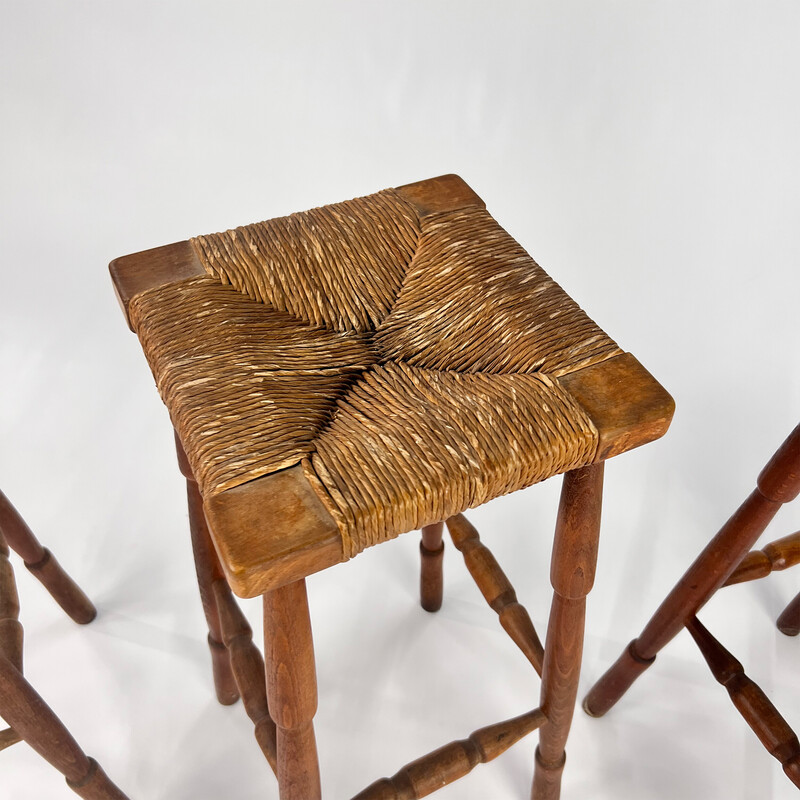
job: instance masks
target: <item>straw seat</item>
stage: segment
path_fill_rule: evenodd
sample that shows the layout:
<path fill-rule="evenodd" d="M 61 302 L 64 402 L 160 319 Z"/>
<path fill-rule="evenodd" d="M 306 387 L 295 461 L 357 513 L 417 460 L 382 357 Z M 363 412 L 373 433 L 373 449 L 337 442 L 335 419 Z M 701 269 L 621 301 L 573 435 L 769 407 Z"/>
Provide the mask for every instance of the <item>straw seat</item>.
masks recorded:
<path fill-rule="evenodd" d="M 282 798 L 314 799 L 315 746 L 310 726 L 316 700 L 303 579 L 310 574 L 353 557 L 366 548 L 418 528 L 423 530 L 423 607 L 434 611 L 441 602 L 441 537 L 443 521 L 503 625 L 537 670 L 542 670 L 542 645 L 506 578 L 461 512 L 558 474 L 566 473 L 560 539 L 596 536 L 604 460 L 663 435 L 672 417 L 673 400 L 639 363 L 603 332 L 487 211 L 482 200 L 456 175 L 445 176 L 127 256 L 110 264 L 115 287 L 131 328 L 137 333 L 176 432 L 181 466 L 189 487 L 193 539 L 220 701 L 233 701 L 239 694 L 227 674 L 225 616 L 237 613 L 228 587 L 242 597 L 264 594 L 269 716 L 264 702 L 248 712 L 264 733 L 273 719 L 286 757 L 277 767 Z M 576 570 L 576 579 L 553 575 L 556 596 L 576 600 L 589 591 L 594 563 L 579 563 L 595 545 L 554 554 L 554 570 Z M 501 749 L 548 719 L 539 709 L 491 733 Z M 557 743 L 539 764 L 553 787 L 562 767 Z M 377 784 L 359 799 L 418 797 L 430 790 L 422 786 L 387 795 Z M 284 678 L 274 660 L 285 659 L 296 678 L 285 696 L 277 686 Z M 576 617 L 554 627 L 573 636 L 583 629 Z M 259 740 L 271 763 L 276 755 L 265 733 Z M 231 641 L 242 642 L 243 621 Z M 481 744 L 482 759 L 493 748 Z M 555 659 L 564 643 L 553 644 Z"/>

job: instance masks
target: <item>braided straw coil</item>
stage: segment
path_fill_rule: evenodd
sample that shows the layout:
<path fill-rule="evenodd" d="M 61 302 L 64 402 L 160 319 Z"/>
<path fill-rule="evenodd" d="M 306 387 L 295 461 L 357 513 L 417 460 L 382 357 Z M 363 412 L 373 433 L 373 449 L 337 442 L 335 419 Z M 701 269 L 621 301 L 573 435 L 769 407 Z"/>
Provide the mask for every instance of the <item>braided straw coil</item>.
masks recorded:
<path fill-rule="evenodd" d="M 145 291 L 131 300 L 130 316 L 203 494 L 207 497 L 298 463 L 338 525 L 347 558 L 379 542 L 592 461 L 598 434 L 585 412 L 554 378 L 616 356 L 622 351 L 480 206 L 422 214 L 395 189 L 378 194 L 191 240 L 207 274 Z"/>

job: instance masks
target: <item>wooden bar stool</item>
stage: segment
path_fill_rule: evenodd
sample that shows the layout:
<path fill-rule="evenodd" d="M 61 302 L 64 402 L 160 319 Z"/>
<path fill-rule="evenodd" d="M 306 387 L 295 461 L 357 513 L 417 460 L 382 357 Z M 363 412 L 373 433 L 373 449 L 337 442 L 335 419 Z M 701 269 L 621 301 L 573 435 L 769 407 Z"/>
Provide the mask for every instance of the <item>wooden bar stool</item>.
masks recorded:
<path fill-rule="evenodd" d="M 44 586 L 65 612 L 78 624 L 87 624 L 95 618 L 96 611 L 92 603 L 63 569 L 49 551 L 41 545 L 4 494 L 0 490 L 0 715 L 11 727 L 0 731 L 0 751 L 23 740 L 65 776 L 68 786 L 84 800 L 126 800 L 126 796 L 110 781 L 96 761 L 86 755 L 58 718 L 23 676 L 23 629 L 18 619 L 19 603 L 13 570 L 9 558 L 9 546 L 22 558 L 27 568 Z"/>
<path fill-rule="evenodd" d="M 769 752 L 780 761 L 787 776 L 800 788 L 800 744 L 793 730 L 758 686 L 744 673 L 742 665 L 723 647 L 695 616 L 720 587 L 761 578 L 800 563 L 800 531 L 768 544 L 760 550 L 751 550 L 782 505 L 795 499 L 800 493 L 800 428 L 799 424 L 772 457 L 759 475 L 756 488 L 708 544 L 662 603 L 639 636 L 631 642 L 621 656 L 595 684 L 585 699 L 584 708 L 590 715 L 599 717 L 611 709 L 638 677 L 655 661 L 657 653 L 686 626 L 698 646 L 715 678 L 727 689 L 734 704 Z M 798 594 L 779 617 L 778 628 L 788 635 L 800 634 L 800 598 Z"/>
<path fill-rule="evenodd" d="M 318 702 L 305 578 L 407 531 L 422 529 L 422 605 L 432 611 L 442 603 L 443 522 L 504 628 L 543 677 L 539 707 L 433 752 L 356 795 L 362 800 L 421 798 L 496 756 L 524 735 L 541 726 L 533 789 L 535 800 L 557 799 L 580 671 L 585 603 L 595 572 L 604 460 L 663 435 L 674 411 L 671 398 L 631 355 L 622 351 L 488 214 L 482 201 L 459 177 L 450 175 L 124 257 L 111 262 L 112 278 L 130 326 L 137 333 L 178 436 L 181 468 L 188 481 L 192 529 L 200 588 L 209 628 L 217 693 L 223 703 L 241 694 L 262 748 L 276 770 L 282 800 L 317 800 L 321 795 L 313 721 Z M 555 592 L 544 651 L 506 576 L 461 512 L 557 474 L 565 474 L 550 574 Z M 263 596 L 266 674 L 230 588 L 241 597 Z"/>

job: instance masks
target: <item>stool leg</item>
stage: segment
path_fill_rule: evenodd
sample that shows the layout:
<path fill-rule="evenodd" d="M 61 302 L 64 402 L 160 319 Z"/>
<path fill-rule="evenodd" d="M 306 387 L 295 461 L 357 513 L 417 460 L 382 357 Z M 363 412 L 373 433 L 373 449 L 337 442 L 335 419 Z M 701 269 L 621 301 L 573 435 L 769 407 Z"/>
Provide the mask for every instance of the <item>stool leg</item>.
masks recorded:
<path fill-rule="evenodd" d="M 800 632 L 800 594 L 798 594 L 786 607 L 777 620 L 777 626 L 780 631 L 788 636 L 797 636 Z"/>
<path fill-rule="evenodd" d="M 84 624 L 91 622 L 96 616 L 96 609 L 86 595 L 63 569 L 53 555 L 40 544 L 31 530 L 5 495 L 0 490 L 0 529 L 8 544 L 23 560 L 27 568 L 44 586 L 61 608 L 77 623 Z"/>
<path fill-rule="evenodd" d="M 540 741 L 537 749 L 531 800 L 559 800 L 561 777 L 566 758 L 565 746 L 573 716 L 581 665 L 585 614 L 585 599 L 594 581 L 601 511 L 604 464 L 600 463 L 569 472 L 564 476 L 551 563 L 551 581 L 554 591 L 544 653 L 540 706 L 547 717 L 547 723 L 540 729 Z"/>
<path fill-rule="evenodd" d="M 228 649 L 224 643 L 219 612 L 213 588 L 214 581 L 225 578 L 208 529 L 201 494 L 182 445 L 176 431 L 175 440 L 178 461 L 181 472 L 186 479 L 190 531 L 200 598 L 209 630 L 208 643 L 212 660 L 212 670 L 215 689 L 218 701 L 224 705 L 235 704 L 240 697 L 230 661 Z"/>
<path fill-rule="evenodd" d="M 591 716 L 602 716 L 619 700 L 639 675 L 653 663 L 657 654 L 686 624 L 727 580 L 761 535 L 782 505 L 794 499 L 800 492 L 800 426 L 799 424 L 778 449 L 758 476 L 757 487 L 712 539 L 659 607 L 638 638 L 632 641 L 620 657 L 596 683 L 584 700 L 584 708 Z"/>
<path fill-rule="evenodd" d="M 191 538 L 194 556 L 199 592 L 209 631 L 208 643 L 212 659 L 212 670 L 217 700 L 224 705 L 231 705 L 239 699 L 239 693 L 232 668 L 228 649 L 225 645 L 218 606 L 213 587 L 215 580 L 225 580 L 209 531 L 198 486 L 194 480 L 187 478 L 187 492 Z"/>
<path fill-rule="evenodd" d="M 127 800 L 126 795 L 113 784 L 94 760 L 88 758 L 55 714 L 10 661 L 0 653 L 0 714 L 20 737 L 66 777 L 69 787 L 84 800 Z"/>
<path fill-rule="evenodd" d="M 12 565 L 8 559 L 9 549 L 0 530 L 0 654 L 6 657 L 18 670 L 22 672 L 23 654 L 23 628 L 19 621 L 19 600 Z"/>
<path fill-rule="evenodd" d="M 443 597 L 443 556 L 444 552 L 443 533 L 444 522 L 439 522 L 422 528 L 422 536 L 420 544 L 421 564 L 421 577 L 420 582 L 421 604 L 423 609 L 429 612 L 436 612 L 441 608 Z"/>
<path fill-rule="evenodd" d="M 264 614 L 264 640 L 269 712 L 277 727 L 277 759 L 280 800 L 321 800 L 320 779 L 313 720 L 317 707 L 317 687 L 312 635 L 305 581 L 300 580 L 267 593 L 263 596 Z"/>

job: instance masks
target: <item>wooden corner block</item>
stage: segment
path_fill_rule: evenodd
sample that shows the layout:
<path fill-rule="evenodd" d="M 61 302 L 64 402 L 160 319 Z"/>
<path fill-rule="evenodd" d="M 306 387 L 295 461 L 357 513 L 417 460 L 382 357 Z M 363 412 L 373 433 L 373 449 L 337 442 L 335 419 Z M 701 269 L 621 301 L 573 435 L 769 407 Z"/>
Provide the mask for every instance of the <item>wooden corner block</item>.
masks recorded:
<path fill-rule="evenodd" d="M 421 217 L 436 213 L 450 211 L 471 206 L 485 208 L 485 203 L 462 178 L 454 174 L 448 174 L 442 176 L 402 186 L 396 189 L 404 198 L 414 206 Z"/>
<path fill-rule="evenodd" d="M 660 438 L 668 430 L 675 408 L 674 400 L 669 394 L 631 354 L 626 353 L 566 375 L 559 377 L 559 382 L 585 410 L 598 430 L 600 440 L 594 461 L 599 462 Z"/>
<path fill-rule="evenodd" d="M 233 591 L 241 597 L 252 597 L 300 579 L 344 560 L 341 535 L 336 524 L 306 478 L 301 466 L 297 465 L 249 482 L 205 499 L 205 509 L 212 535 L 224 570 Z"/>
<path fill-rule="evenodd" d="M 207 274 L 194 249 L 188 240 L 120 257 L 110 262 L 109 268 L 116 294 L 129 325 L 132 329 L 129 313 L 130 302 L 136 295 L 148 289 L 154 288 L 196 276 L 201 276 Z"/>

